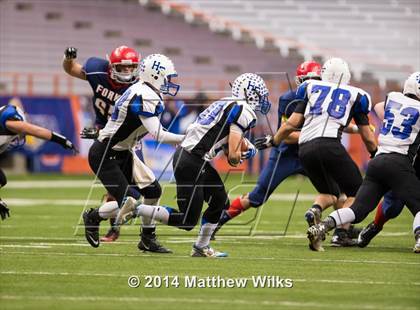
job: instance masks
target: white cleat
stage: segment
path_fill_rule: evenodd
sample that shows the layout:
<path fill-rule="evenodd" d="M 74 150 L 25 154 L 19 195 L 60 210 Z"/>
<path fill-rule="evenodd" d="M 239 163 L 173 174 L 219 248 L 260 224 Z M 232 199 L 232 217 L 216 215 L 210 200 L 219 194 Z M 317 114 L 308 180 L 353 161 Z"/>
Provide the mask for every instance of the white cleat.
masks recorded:
<path fill-rule="evenodd" d="M 318 224 L 308 228 L 307 233 L 308 238 L 310 242 L 309 247 L 311 250 L 316 251 L 324 251 L 324 248 L 322 247 L 322 243 L 325 239 L 325 226 L 322 224 Z"/>
<path fill-rule="evenodd" d="M 413 252 L 416 253 L 420 253 L 420 239 L 418 240 L 417 241 L 413 249 Z"/>
<path fill-rule="evenodd" d="M 124 201 L 122 206 L 117 215 L 114 225 L 118 227 L 126 223 L 136 216 L 135 212 L 137 204 L 137 200 L 131 197 L 127 197 Z"/>
<path fill-rule="evenodd" d="M 206 246 L 202 248 L 198 248 L 194 243 L 191 253 L 191 256 L 194 257 L 202 257 L 217 258 L 221 258 L 228 257 L 228 254 L 223 252 L 220 252 L 216 251 L 209 246 Z"/>

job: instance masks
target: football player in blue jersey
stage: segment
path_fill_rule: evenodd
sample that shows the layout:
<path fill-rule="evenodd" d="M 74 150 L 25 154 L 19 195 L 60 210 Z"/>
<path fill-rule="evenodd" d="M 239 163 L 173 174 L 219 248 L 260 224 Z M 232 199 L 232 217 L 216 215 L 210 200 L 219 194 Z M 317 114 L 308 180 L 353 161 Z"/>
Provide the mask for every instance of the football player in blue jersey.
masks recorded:
<path fill-rule="evenodd" d="M 13 99 L 6 105 L 0 107 L 0 154 L 8 150 L 23 146 L 25 142 L 25 136 L 29 135 L 59 144 L 64 148 L 78 152 L 72 142 L 65 137 L 59 134 L 42 127 L 34 125 L 26 121 L 25 116 L 19 101 Z M 10 216 L 8 207 L 6 203 L 0 199 L 0 215 L 2 220 L 6 219 L 6 217 Z M 5 187 L 7 180 L 4 173 L 0 168 L 0 188 Z"/>
<path fill-rule="evenodd" d="M 93 105 L 95 113 L 95 128 L 84 128 L 81 133 L 81 138 L 94 139 L 98 136 L 100 130 L 104 128 L 112 111 L 114 104 L 131 85 L 138 81 L 139 77 L 139 71 L 140 57 L 139 53 L 132 48 L 123 45 L 117 48 L 105 59 L 95 57 L 91 57 L 87 59 L 83 66 L 76 61 L 77 57 L 77 49 L 74 47 L 70 47 L 65 50 L 63 62 L 63 67 L 65 72 L 72 76 L 89 82 L 93 92 Z M 119 231 L 112 228 L 114 219 L 110 218 L 111 227 L 106 235 L 100 239 L 103 242 L 114 242 L 119 236 Z M 108 192 L 105 197 L 106 201 L 114 201 L 114 199 Z"/>

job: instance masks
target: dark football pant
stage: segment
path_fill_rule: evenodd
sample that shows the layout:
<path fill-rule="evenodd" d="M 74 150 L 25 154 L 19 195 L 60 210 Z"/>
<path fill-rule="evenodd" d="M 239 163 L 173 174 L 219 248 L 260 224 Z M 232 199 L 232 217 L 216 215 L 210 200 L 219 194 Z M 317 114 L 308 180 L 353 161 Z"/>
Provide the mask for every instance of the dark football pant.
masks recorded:
<path fill-rule="evenodd" d="M 0 169 L 0 188 L 3 187 L 7 184 L 7 180 L 6 176 L 3 171 L 4 170 Z"/>
<path fill-rule="evenodd" d="M 303 167 L 307 175 L 318 192 L 322 194 L 330 194 L 339 197 L 340 193 L 344 193 L 349 197 L 354 197 L 362 183 L 362 177 L 358 167 L 339 140 L 335 138 L 318 138 L 311 141 L 304 143 L 299 146 L 299 157 Z"/>
<path fill-rule="evenodd" d="M 408 208 L 414 216 L 420 211 L 420 181 L 417 177 L 414 169 L 408 157 L 397 153 L 381 154 L 370 161 L 368 167 L 365 178 L 356 196 L 355 202 L 350 208 L 354 211 L 356 218 L 354 222 L 357 223 L 365 219 L 370 212 L 375 209 L 381 198 L 391 189 L 395 198 L 401 200 Z"/>
<path fill-rule="evenodd" d="M 209 206 L 203 214 L 203 220 L 210 223 L 217 223 L 223 210 L 229 206 L 229 200 L 223 182 L 215 169 L 207 162 L 206 162 L 197 155 L 191 154 L 182 148 L 178 148 L 174 155 L 173 163 L 174 169 L 174 174 L 177 186 L 177 203 L 179 208 L 179 212 L 172 212 L 169 217 L 168 225 L 176 226 L 182 229 L 189 230 L 193 229 L 198 222 L 200 217 L 204 202 L 207 202 Z"/>
<path fill-rule="evenodd" d="M 390 192 L 386 193 L 382 204 L 382 210 L 383 214 L 386 219 L 391 219 L 396 217 L 401 213 L 403 208 L 404 208 L 404 202 L 399 199 L 397 199 L 393 194 L 391 190 Z M 420 159 L 419 155 L 418 155 L 415 162 L 413 166 L 415 170 L 417 178 L 419 178 L 420 180 Z"/>
<path fill-rule="evenodd" d="M 105 141 L 102 143 L 96 140 L 89 151 L 89 163 L 91 168 L 101 181 L 107 190 L 116 200 L 120 208 L 125 196 L 130 196 L 138 200 L 142 194 L 145 198 L 156 199 L 161 196 L 161 188 L 159 184 L 156 180 L 150 185 L 142 189 L 139 188 L 135 183 L 132 176 L 133 166 L 133 159 L 131 151 L 116 151 L 111 149 L 111 147 L 107 148 L 107 142 Z"/>

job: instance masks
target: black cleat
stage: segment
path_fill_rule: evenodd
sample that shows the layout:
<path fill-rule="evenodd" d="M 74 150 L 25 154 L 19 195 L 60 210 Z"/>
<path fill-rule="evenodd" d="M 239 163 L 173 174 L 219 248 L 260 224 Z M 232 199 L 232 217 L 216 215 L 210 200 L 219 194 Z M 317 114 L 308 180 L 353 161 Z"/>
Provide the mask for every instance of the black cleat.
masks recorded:
<path fill-rule="evenodd" d="M 347 231 L 348 235 L 351 239 L 357 239 L 359 235 L 362 231 L 364 229 L 357 227 L 353 226 L 355 225 L 350 225 L 350 227 Z"/>
<path fill-rule="evenodd" d="M 358 240 L 357 245 L 362 248 L 366 247 L 370 242 L 382 229 L 381 229 L 372 222 L 366 226 L 360 233 L 358 237 Z"/>
<path fill-rule="evenodd" d="M 166 248 L 159 243 L 155 234 L 141 234 L 141 239 L 138 245 L 139 250 L 143 251 L 147 251 L 157 253 L 172 253 L 172 251 L 171 250 Z"/>
<path fill-rule="evenodd" d="M 331 243 L 332 246 L 337 247 L 349 247 L 354 246 L 358 243 L 357 242 L 350 238 L 350 237 L 347 230 L 341 228 L 337 228 L 332 236 Z"/>
<path fill-rule="evenodd" d="M 96 248 L 99 247 L 100 242 L 99 239 L 99 226 L 101 219 L 99 215 L 98 209 L 95 209 L 91 208 L 90 210 L 86 210 L 83 214 L 83 218 L 85 229 L 85 235 L 86 239 L 89 243 L 91 246 Z"/>
<path fill-rule="evenodd" d="M 10 217 L 10 212 L 9 208 L 8 208 L 6 203 L 0 198 L 0 215 L 2 220 L 4 220 L 8 217 Z"/>

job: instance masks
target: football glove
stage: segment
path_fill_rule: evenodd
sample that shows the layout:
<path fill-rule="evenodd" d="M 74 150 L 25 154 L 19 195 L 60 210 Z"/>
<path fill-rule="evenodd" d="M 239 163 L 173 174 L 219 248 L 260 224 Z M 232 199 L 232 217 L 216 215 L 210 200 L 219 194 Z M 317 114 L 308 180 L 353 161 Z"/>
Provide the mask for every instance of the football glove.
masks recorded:
<path fill-rule="evenodd" d="M 77 48 L 73 47 L 69 47 L 65 49 L 64 55 L 67 60 L 76 59 L 77 57 Z"/>
<path fill-rule="evenodd" d="M 257 153 L 258 151 L 257 149 L 252 143 L 248 142 L 248 150 L 241 153 L 241 159 L 244 160 L 254 157 Z"/>
<path fill-rule="evenodd" d="M 80 137 L 83 139 L 95 139 L 97 138 L 99 134 L 99 130 L 97 128 L 91 127 L 85 127 L 80 133 Z"/>
<path fill-rule="evenodd" d="M 0 215 L 2 220 L 4 220 L 8 217 L 10 217 L 9 208 L 7 208 L 7 204 L 3 201 L 0 198 Z"/>
<path fill-rule="evenodd" d="M 51 139 L 50 141 L 54 142 L 60 145 L 65 149 L 72 150 L 74 154 L 78 153 L 78 151 L 74 144 L 69 140 L 65 137 L 57 133 L 53 132 L 52 133 Z"/>
<path fill-rule="evenodd" d="M 223 145 L 214 145 L 203 157 L 205 161 L 210 161 L 215 157 L 216 157 L 219 152 L 225 150 L 223 149 L 227 148 L 227 144 Z"/>
<path fill-rule="evenodd" d="M 255 143 L 255 147 L 259 150 L 261 150 L 272 147 L 274 145 L 273 142 L 273 136 L 269 135 L 265 135 L 267 136 L 261 137 L 256 139 L 254 145 Z"/>

